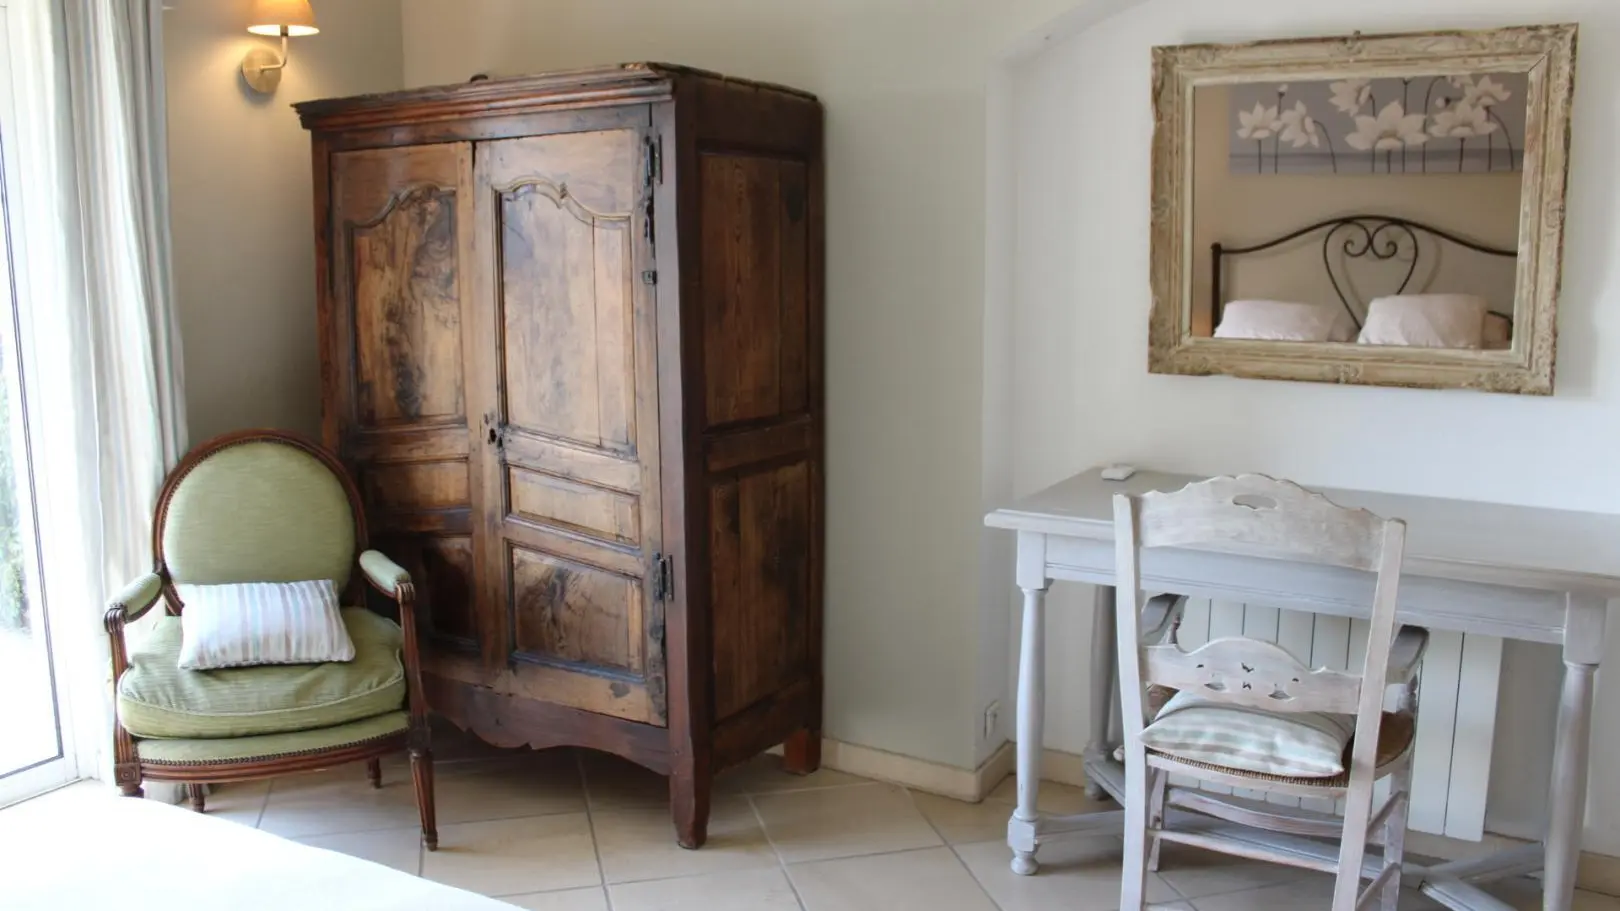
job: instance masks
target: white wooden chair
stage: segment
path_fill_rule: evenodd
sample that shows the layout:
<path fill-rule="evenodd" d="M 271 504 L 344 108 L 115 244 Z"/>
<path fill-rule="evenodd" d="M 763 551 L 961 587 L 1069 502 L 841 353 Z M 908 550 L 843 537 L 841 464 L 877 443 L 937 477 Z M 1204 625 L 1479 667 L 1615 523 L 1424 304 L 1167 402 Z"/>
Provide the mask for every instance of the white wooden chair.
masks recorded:
<path fill-rule="evenodd" d="M 1338 506 L 1292 483 L 1254 475 L 1198 481 L 1176 492 L 1115 497 L 1119 662 L 1126 773 L 1125 844 L 1121 911 L 1142 909 L 1146 872 L 1157 867 L 1160 842 L 1167 841 L 1336 874 L 1332 911 L 1355 911 L 1381 896 L 1382 911 L 1396 910 L 1409 799 L 1418 671 L 1428 634 L 1407 626 L 1396 633 L 1396 595 L 1405 539 L 1405 523 Z M 1142 636 L 1141 556 L 1146 548 L 1185 547 L 1332 566 L 1376 575 L 1366 658 L 1361 674 L 1309 668 L 1276 644 L 1239 637 L 1217 639 L 1191 652 Z M 1199 693 L 1209 705 L 1275 713 L 1318 712 L 1355 716 L 1354 733 L 1341 774 L 1333 778 L 1269 775 L 1207 762 L 1193 762 L 1147 748 L 1142 741 L 1149 684 L 1156 698 L 1169 689 Z M 1263 793 L 1343 800 L 1344 818 L 1170 785 L 1171 775 Z M 1340 841 L 1337 860 L 1289 849 L 1277 838 L 1248 838 L 1239 826 Z M 1370 834 L 1383 845 L 1381 866 L 1363 865 Z M 1393 775 L 1389 796 L 1380 807 L 1373 808 L 1375 780 Z M 1384 713 L 1387 687 L 1403 687 L 1397 713 Z"/>

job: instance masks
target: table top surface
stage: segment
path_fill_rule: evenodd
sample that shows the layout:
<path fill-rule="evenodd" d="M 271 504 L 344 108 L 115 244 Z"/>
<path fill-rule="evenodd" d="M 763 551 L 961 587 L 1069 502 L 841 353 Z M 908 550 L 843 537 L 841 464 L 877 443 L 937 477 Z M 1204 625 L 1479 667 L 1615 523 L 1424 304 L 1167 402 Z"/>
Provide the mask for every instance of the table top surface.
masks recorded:
<path fill-rule="evenodd" d="M 1541 588 L 1562 578 L 1571 587 L 1620 591 L 1620 515 L 1498 504 L 1454 499 L 1313 487 L 1339 506 L 1364 508 L 1384 518 L 1399 518 L 1407 521 L 1406 569 L 1420 573 L 1429 572 L 1456 578 L 1474 578 L 1477 570 L 1491 569 L 1493 581 L 1500 581 L 1502 570 L 1523 570 L 1526 584 Z M 1204 476 L 1140 470 L 1123 483 L 1101 479 L 1101 469 L 1091 469 L 988 514 L 985 521 L 989 527 L 1108 540 L 1113 534 L 1112 498 L 1116 494 L 1176 490 Z"/>

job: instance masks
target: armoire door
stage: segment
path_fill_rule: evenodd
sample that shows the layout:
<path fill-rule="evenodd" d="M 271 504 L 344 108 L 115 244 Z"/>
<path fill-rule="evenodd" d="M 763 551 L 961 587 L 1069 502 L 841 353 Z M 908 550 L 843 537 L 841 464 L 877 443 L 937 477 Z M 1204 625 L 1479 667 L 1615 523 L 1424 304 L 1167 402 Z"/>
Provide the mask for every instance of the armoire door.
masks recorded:
<path fill-rule="evenodd" d="M 333 153 L 330 176 L 330 285 L 323 300 L 333 312 L 324 315 L 325 440 L 354 470 L 365 504 L 373 544 L 411 571 L 431 652 L 477 652 L 479 636 L 474 609 L 472 513 L 474 498 L 465 368 L 468 361 L 472 214 L 472 145 L 465 142 Z"/>
<path fill-rule="evenodd" d="M 484 614 L 500 634 L 486 644 L 485 661 L 510 672 L 497 687 L 510 694 L 641 722 L 665 723 L 657 368 L 655 309 L 645 203 L 653 175 L 645 131 L 640 129 L 605 129 L 480 143 L 475 171 L 480 277 L 480 361 L 481 463 L 488 506 L 481 517 Z"/>

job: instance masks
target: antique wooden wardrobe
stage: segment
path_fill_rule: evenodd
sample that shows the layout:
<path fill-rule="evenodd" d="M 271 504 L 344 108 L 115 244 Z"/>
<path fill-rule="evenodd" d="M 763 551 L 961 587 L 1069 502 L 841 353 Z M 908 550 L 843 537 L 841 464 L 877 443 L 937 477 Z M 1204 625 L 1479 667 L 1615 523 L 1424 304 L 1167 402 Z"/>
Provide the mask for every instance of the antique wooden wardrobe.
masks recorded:
<path fill-rule="evenodd" d="M 638 64 L 298 104 L 313 139 L 324 437 L 360 478 L 376 544 L 414 573 L 425 632 L 424 688 L 432 709 L 498 746 L 580 745 L 618 754 L 668 776 L 680 844 L 703 844 L 712 773 L 785 741 L 788 770 L 806 773 L 819 765 L 823 532 L 823 231 L 822 110 L 813 95 L 673 66 Z"/>

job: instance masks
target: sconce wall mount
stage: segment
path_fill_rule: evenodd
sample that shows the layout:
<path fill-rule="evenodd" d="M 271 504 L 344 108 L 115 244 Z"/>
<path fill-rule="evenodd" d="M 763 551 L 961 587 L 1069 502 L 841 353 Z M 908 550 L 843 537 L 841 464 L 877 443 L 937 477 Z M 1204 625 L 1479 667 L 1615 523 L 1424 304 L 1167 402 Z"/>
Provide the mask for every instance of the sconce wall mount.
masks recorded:
<path fill-rule="evenodd" d="M 319 31 L 309 0 L 253 0 L 247 30 L 253 34 L 281 38 L 281 51 L 279 55 L 267 48 L 255 47 L 243 58 L 241 69 L 244 81 L 257 94 L 272 94 L 277 88 L 289 59 L 288 38 L 315 35 Z"/>

